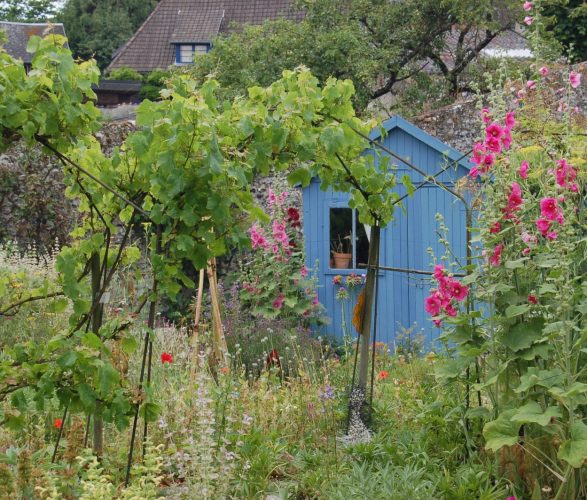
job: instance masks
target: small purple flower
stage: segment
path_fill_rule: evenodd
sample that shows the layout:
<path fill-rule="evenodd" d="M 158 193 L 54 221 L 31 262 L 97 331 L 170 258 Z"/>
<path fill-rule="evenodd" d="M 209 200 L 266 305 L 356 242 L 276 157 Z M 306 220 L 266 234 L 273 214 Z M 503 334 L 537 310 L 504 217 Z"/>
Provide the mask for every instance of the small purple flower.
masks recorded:
<path fill-rule="evenodd" d="M 327 384 L 319 391 L 319 398 L 323 401 L 334 399 L 335 395 L 334 390 L 331 386 Z"/>

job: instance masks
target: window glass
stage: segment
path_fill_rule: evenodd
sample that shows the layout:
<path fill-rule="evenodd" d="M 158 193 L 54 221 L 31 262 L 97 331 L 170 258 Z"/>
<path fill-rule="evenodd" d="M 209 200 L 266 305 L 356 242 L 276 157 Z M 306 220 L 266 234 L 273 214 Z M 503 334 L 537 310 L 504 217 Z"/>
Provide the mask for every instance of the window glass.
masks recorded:
<path fill-rule="evenodd" d="M 199 55 L 207 53 L 208 49 L 208 45 L 206 44 L 196 44 L 194 49 L 196 57 L 198 55 Z"/>
<path fill-rule="evenodd" d="M 356 212 L 349 208 L 330 208 L 329 219 L 330 264 L 330 268 L 335 269 L 358 269 L 367 267 L 368 260 L 370 228 L 362 224 L 358 220 Z"/>
<path fill-rule="evenodd" d="M 180 48 L 180 62 L 183 63 L 189 63 L 193 62 L 193 53 L 192 46 L 190 45 L 181 45 Z"/>
<path fill-rule="evenodd" d="M 352 267 L 352 234 L 353 218 L 352 209 L 348 208 L 330 208 L 330 243 L 331 259 L 330 268 L 346 269 Z"/>

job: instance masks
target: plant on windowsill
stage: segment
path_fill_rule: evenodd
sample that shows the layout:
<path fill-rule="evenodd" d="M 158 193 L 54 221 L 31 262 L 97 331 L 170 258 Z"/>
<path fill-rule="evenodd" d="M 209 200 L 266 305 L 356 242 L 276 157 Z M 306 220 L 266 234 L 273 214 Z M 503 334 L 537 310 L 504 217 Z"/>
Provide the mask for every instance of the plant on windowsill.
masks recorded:
<path fill-rule="evenodd" d="M 350 234 L 341 239 L 340 235 L 338 236 L 338 240 L 332 240 L 331 247 L 332 245 L 332 253 L 334 266 L 333 267 L 337 269 L 347 269 L 351 267 L 352 253 L 351 234 Z"/>

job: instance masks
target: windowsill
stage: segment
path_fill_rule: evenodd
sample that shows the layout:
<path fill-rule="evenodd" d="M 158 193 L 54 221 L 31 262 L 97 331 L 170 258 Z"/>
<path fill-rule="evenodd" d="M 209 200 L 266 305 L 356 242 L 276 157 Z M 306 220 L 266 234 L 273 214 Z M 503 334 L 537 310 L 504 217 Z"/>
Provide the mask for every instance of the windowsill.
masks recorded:
<path fill-rule="evenodd" d="M 324 274 L 329 275 L 348 275 L 355 274 L 359 275 L 368 273 L 367 272 L 367 268 L 354 269 L 346 268 L 339 268 L 341 269 L 333 268 L 327 268 L 324 272 Z"/>

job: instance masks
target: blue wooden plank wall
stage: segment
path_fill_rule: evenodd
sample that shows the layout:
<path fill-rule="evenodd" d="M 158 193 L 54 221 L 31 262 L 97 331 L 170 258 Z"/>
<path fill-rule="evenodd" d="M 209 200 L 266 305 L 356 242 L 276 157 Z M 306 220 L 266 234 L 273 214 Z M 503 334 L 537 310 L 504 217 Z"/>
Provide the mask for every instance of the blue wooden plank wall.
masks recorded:
<path fill-rule="evenodd" d="M 436 214 L 441 213 L 449 230 L 449 239 L 453 252 L 463 263 L 466 255 L 466 225 L 464 205 L 449 193 L 434 185 L 426 185 L 404 201 L 404 209 L 396 210 L 395 219 L 382 233 L 381 263 L 385 266 L 425 270 L 432 270 L 432 259 L 429 248 L 438 258 L 445 253 L 444 247 L 438 243 L 438 225 Z M 329 334 L 341 338 L 343 334 L 342 328 L 341 305 L 336 299 L 337 287 L 331 283 L 336 274 L 345 277 L 353 272 L 361 274 L 364 270 L 330 269 L 329 224 L 329 208 L 348 206 L 348 194 L 320 190 L 319 180 L 315 179 L 303 192 L 304 232 L 308 267 L 317 269 L 319 280 L 318 296 L 325 308 L 332 324 L 322 328 L 322 334 Z M 414 326 L 412 334 L 423 333 L 428 348 L 432 348 L 438 332 L 427 317 L 424 310 L 424 299 L 429 294 L 430 281 L 426 276 L 386 271 L 380 273 L 377 340 L 386 342 L 393 351 L 397 332 Z M 383 140 L 384 144 L 403 158 L 430 174 L 435 174 L 447 166 L 447 159 L 442 153 L 417 137 L 397 127 L 392 129 Z M 468 170 L 460 165 L 451 168 L 437 178 L 450 186 Z M 395 159 L 398 180 L 406 173 L 416 186 L 422 182 L 422 176 Z M 352 310 L 356 302 L 356 292 L 346 307 L 346 323 L 350 333 L 356 335 L 351 324 Z M 405 193 L 403 186 L 398 186 L 397 191 L 401 194 Z"/>

